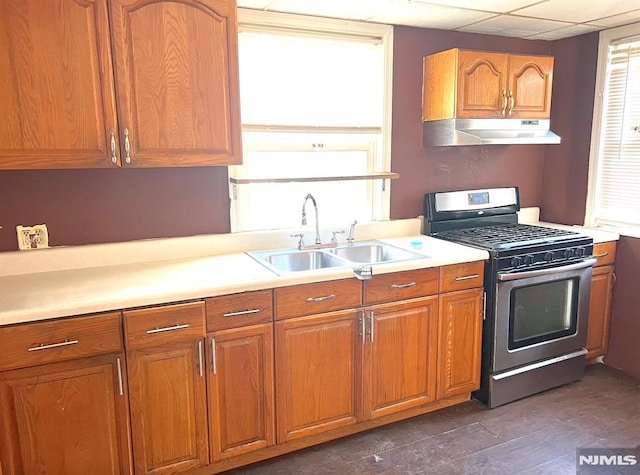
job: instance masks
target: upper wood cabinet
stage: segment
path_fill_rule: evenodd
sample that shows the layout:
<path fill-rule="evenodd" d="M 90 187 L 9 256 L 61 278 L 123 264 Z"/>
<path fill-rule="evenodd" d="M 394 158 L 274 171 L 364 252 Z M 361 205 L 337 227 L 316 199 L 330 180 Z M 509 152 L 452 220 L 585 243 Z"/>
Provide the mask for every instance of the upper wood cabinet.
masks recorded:
<path fill-rule="evenodd" d="M 548 119 L 550 115 L 554 58 L 545 56 L 514 55 L 453 49 L 424 58 L 423 98 L 423 121 L 459 118 L 463 119 L 478 118 L 489 118 Z"/>
<path fill-rule="evenodd" d="M 222 165 L 241 163 L 236 0 L 193 0 L 186 2 L 153 0 L 4 0 L 0 30 L 0 84 L 4 85 L 0 105 L 3 112 L 3 126 L 0 131 L 0 169 L 77 168 L 125 166 L 142 167 Z"/>

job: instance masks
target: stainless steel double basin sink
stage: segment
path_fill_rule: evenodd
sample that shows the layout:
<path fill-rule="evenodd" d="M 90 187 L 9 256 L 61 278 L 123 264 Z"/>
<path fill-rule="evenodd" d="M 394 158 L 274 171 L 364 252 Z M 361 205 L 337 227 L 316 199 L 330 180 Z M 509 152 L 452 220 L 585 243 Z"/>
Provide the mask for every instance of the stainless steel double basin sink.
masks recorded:
<path fill-rule="evenodd" d="M 279 275 L 294 272 L 351 267 L 361 267 L 376 264 L 422 259 L 427 258 L 428 256 L 416 253 L 385 243 L 373 240 L 360 242 L 350 245 L 346 244 L 331 248 L 302 250 L 294 249 L 286 249 L 266 251 L 255 251 L 246 253 L 258 262 Z"/>

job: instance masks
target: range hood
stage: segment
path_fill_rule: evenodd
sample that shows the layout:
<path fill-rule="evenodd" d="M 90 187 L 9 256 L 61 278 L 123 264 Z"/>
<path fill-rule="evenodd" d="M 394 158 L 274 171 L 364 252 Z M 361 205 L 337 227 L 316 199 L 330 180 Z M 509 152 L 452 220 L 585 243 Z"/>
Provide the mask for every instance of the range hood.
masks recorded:
<path fill-rule="evenodd" d="M 423 137 L 424 145 L 435 146 L 488 145 L 499 144 L 557 144 L 561 143 L 561 138 L 550 130 L 550 119 L 447 119 L 445 120 L 428 121 L 424 122 Z"/>

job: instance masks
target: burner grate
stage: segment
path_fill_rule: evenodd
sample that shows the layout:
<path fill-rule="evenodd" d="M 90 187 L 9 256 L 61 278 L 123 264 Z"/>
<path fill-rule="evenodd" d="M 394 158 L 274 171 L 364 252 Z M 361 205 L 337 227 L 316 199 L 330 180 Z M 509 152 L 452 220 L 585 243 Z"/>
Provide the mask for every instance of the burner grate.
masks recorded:
<path fill-rule="evenodd" d="M 480 227 L 476 227 L 446 231 L 437 234 L 437 236 L 448 240 L 490 248 L 503 247 L 512 247 L 552 241 L 559 241 L 578 234 L 572 231 L 528 225 L 518 224 L 503 224 Z"/>

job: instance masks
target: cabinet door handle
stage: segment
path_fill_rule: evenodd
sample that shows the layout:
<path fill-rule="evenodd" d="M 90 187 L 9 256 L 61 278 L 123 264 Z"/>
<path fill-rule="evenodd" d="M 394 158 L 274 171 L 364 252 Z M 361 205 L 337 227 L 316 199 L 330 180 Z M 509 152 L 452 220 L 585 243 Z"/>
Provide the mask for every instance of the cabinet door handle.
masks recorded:
<path fill-rule="evenodd" d="M 124 134 L 125 158 L 125 162 L 128 164 L 132 163 L 131 162 L 130 149 L 130 143 L 128 127 L 124 129 Z"/>
<path fill-rule="evenodd" d="M 455 277 L 455 281 L 461 281 L 473 279 L 478 278 L 481 276 L 478 274 L 473 274 L 475 275 L 461 276 Z"/>
<path fill-rule="evenodd" d="M 360 312 L 361 333 L 361 339 L 363 346 L 366 342 L 366 314 L 363 310 L 362 312 Z"/>
<path fill-rule="evenodd" d="M 390 287 L 394 289 L 402 289 L 409 288 L 413 287 L 417 285 L 416 282 L 408 282 L 410 283 L 400 284 L 392 284 Z"/>
<path fill-rule="evenodd" d="M 509 92 L 510 107 L 509 105 L 508 116 L 510 117 L 512 114 L 515 104 L 515 99 L 513 95 L 513 91 L 511 89 Z"/>
<path fill-rule="evenodd" d="M 78 344 L 80 340 L 72 340 L 66 339 L 65 341 L 57 343 L 49 344 L 45 344 L 43 343 L 33 347 L 27 349 L 28 352 L 34 351 L 38 351 L 42 350 L 58 348 Z"/>
<path fill-rule="evenodd" d="M 370 311 L 370 342 L 373 343 L 374 341 L 374 319 L 375 321 L 374 311 Z"/>
<path fill-rule="evenodd" d="M 198 340 L 198 355 L 199 373 L 200 377 L 204 377 L 203 365 L 204 361 L 203 356 L 203 343 L 201 339 L 199 342 Z"/>
<path fill-rule="evenodd" d="M 503 89 L 502 91 L 503 101 L 503 105 L 501 111 L 502 118 L 506 116 L 506 110 L 508 102 L 507 99 L 507 93 L 506 89 Z"/>
<path fill-rule="evenodd" d="M 213 338 L 211 339 L 212 355 L 212 370 L 213 374 L 217 374 L 217 363 L 216 346 L 215 339 Z"/>
<path fill-rule="evenodd" d="M 163 327 L 159 328 L 157 326 L 155 329 L 147 330 L 146 334 L 152 334 L 170 331 L 179 330 L 189 328 L 190 324 L 178 324 L 173 326 L 167 327 Z"/>
<path fill-rule="evenodd" d="M 116 358 L 117 369 L 118 385 L 119 395 L 122 396 L 124 395 L 123 386 L 122 370 L 121 366 L 121 362 L 120 357 Z"/>
<path fill-rule="evenodd" d="M 319 297 L 315 297 L 317 298 L 310 297 L 305 300 L 308 302 L 321 302 L 331 300 L 335 298 L 337 296 L 334 294 L 330 294 L 330 295 Z"/>
<path fill-rule="evenodd" d="M 609 254 L 609 252 L 604 252 L 604 253 L 596 255 L 592 256 L 594 257 L 597 258 L 603 258 L 608 256 Z"/>
<path fill-rule="evenodd" d="M 116 147 L 115 134 L 114 129 L 110 129 L 110 137 L 111 157 L 111 161 L 113 164 L 117 164 Z"/>
<path fill-rule="evenodd" d="M 232 312 L 227 313 L 223 314 L 223 317 L 232 317 L 246 315 L 255 314 L 261 312 L 261 309 L 248 309 L 248 310 Z"/>

